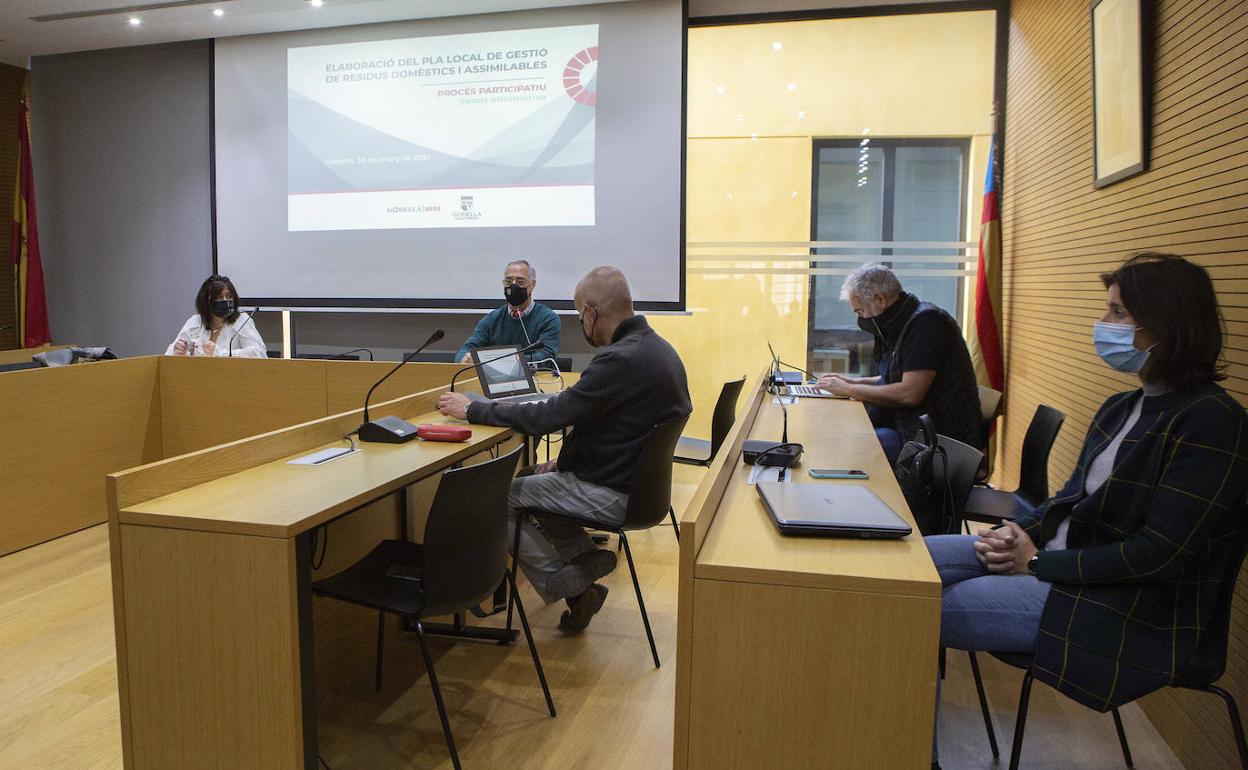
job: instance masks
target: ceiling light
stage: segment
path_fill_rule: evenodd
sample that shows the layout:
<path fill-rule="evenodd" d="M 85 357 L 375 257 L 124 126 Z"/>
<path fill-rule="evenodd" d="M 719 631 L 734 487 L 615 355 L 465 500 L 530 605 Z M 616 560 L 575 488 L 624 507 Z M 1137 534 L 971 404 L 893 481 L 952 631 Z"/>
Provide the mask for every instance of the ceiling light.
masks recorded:
<path fill-rule="evenodd" d="M 798 85 L 794 82 L 789 82 L 787 85 L 787 89 L 790 91 L 795 91 Z"/>
<path fill-rule="evenodd" d="M 225 13 L 223 9 L 217 8 L 212 11 L 212 14 L 217 17 L 222 17 Z"/>
<path fill-rule="evenodd" d="M 806 116 L 806 112 L 803 110 L 797 113 L 798 120 L 799 119 L 804 119 Z"/>
<path fill-rule="evenodd" d="M 783 47 L 781 41 L 775 41 L 771 44 L 774 51 L 781 51 Z"/>
<path fill-rule="evenodd" d="M 127 22 L 132 26 L 139 26 L 141 23 L 141 19 L 137 17 L 130 17 Z"/>
<path fill-rule="evenodd" d="M 866 135 L 869 134 L 870 130 L 869 128 L 864 128 L 862 131 L 862 135 Z"/>
<path fill-rule="evenodd" d="M 726 89 L 724 85 L 716 85 L 715 90 L 716 94 L 723 96 L 726 92 Z"/>
<path fill-rule="evenodd" d="M 313 7 L 317 7 L 318 8 L 323 6 L 325 0 L 308 0 L 308 4 Z"/>

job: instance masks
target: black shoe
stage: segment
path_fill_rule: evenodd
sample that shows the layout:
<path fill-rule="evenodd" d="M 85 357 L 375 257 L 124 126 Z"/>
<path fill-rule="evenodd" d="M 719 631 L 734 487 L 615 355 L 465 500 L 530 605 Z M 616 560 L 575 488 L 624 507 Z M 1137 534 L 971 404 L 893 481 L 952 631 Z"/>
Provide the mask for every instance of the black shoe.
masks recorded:
<path fill-rule="evenodd" d="M 595 614 L 601 610 L 609 590 L 606 586 L 595 583 L 580 596 L 567 599 L 570 609 L 562 613 L 559 625 L 560 629 L 566 632 L 575 633 L 583 632 L 587 627 Z"/>
<path fill-rule="evenodd" d="M 580 598 L 595 581 L 609 574 L 616 568 L 617 558 L 614 553 L 601 549 L 593 549 L 578 556 L 547 579 L 546 593 L 555 597 Z"/>

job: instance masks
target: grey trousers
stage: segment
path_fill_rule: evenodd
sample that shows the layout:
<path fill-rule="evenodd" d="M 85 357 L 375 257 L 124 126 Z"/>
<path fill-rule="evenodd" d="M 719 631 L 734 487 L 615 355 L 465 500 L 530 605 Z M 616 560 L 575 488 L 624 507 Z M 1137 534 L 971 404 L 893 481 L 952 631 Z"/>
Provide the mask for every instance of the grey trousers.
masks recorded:
<path fill-rule="evenodd" d="M 569 514 L 607 524 L 619 524 L 624 520 L 629 495 L 612 489 L 583 481 L 570 472 L 551 472 L 516 478 L 511 482 L 508 501 L 508 537 L 509 549 L 515 542 L 515 526 L 521 509 Z M 527 515 L 521 530 L 519 561 L 521 567 L 541 598 L 548 603 L 563 598 L 549 593 L 546 589 L 547 580 L 574 558 L 595 548 L 591 538 L 582 527 L 562 521 L 543 519 L 539 529 Z"/>

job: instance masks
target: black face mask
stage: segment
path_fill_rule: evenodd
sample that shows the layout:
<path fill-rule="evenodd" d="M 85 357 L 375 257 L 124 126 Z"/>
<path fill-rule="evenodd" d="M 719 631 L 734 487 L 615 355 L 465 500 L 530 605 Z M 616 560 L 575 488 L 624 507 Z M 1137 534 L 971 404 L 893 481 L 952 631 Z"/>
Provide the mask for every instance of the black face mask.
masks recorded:
<path fill-rule="evenodd" d="M 595 314 L 595 318 L 588 331 L 585 330 L 583 319 L 583 312 L 580 320 L 583 335 L 587 343 L 593 348 L 597 348 L 598 344 L 594 340 L 592 335 L 597 319 L 597 313 Z"/>
<path fill-rule="evenodd" d="M 219 318 L 225 319 L 231 316 L 235 311 L 235 304 L 234 300 L 225 299 L 223 300 L 216 300 L 211 303 L 212 314 Z"/>
<path fill-rule="evenodd" d="M 525 303 L 529 296 L 526 288 L 515 284 L 508 284 L 505 288 L 504 294 L 506 299 L 509 304 L 515 307 L 519 307 Z"/>
<path fill-rule="evenodd" d="M 875 317 L 860 317 L 856 319 L 858 327 L 863 331 L 878 336 L 879 332 Z"/>

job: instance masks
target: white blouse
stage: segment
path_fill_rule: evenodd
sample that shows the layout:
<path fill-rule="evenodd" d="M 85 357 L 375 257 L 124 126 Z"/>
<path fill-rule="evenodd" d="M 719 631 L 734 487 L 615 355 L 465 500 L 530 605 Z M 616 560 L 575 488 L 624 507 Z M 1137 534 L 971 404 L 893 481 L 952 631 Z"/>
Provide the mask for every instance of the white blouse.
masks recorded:
<path fill-rule="evenodd" d="M 234 323 L 225 323 L 218 336 L 214 356 L 219 357 L 231 357 L 231 343 L 233 357 L 267 358 L 267 348 L 248 313 L 241 313 Z M 211 339 L 211 331 L 202 325 L 202 320 L 198 314 L 194 314 L 186 322 L 166 351 L 166 355 L 175 355 L 175 345 L 179 339 L 188 341 L 188 355 L 203 356 L 203 344 Z"/>

